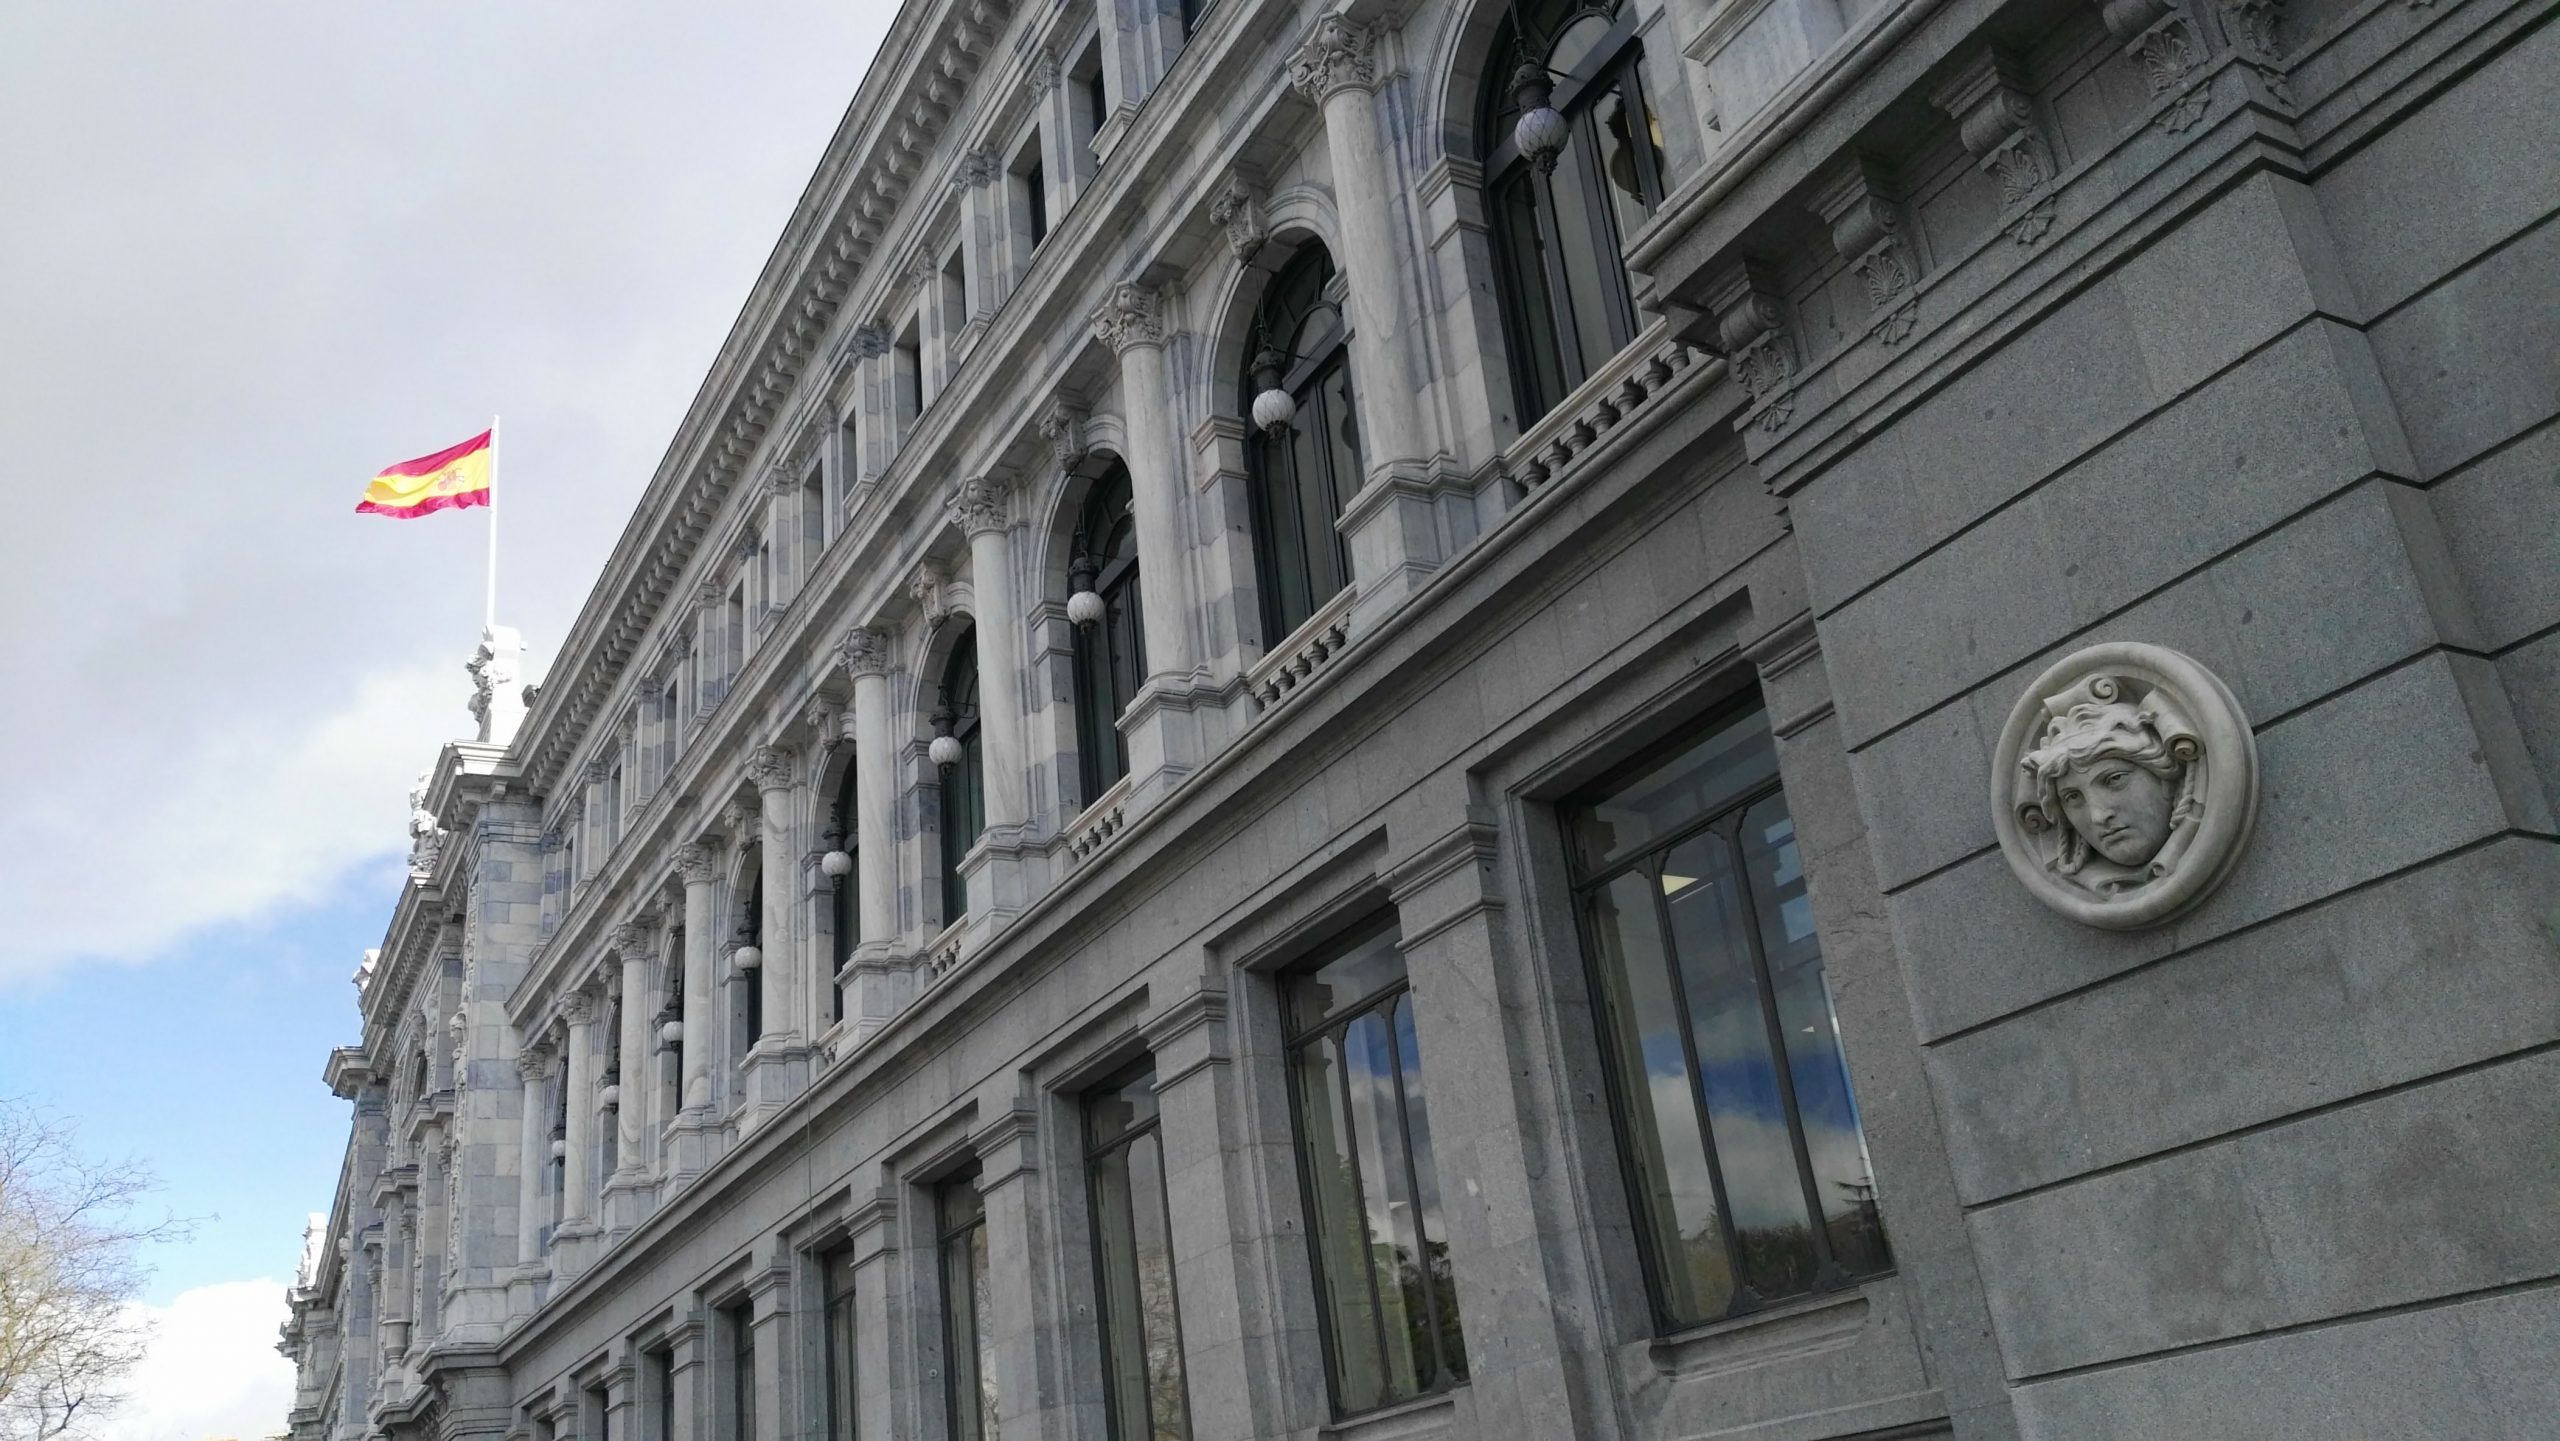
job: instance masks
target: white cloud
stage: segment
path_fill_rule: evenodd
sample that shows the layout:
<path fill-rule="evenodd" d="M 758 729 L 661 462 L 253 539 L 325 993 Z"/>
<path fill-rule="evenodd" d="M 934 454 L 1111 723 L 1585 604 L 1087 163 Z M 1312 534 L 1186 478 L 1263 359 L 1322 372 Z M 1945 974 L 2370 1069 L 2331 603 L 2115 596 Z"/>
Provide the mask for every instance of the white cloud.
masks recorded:
<path fill-rule="evenodd" d="M 0 983 L 42 973 L 74 957 L 122 958 L 148 955 L 207 925 L 252 918 L 277 905 L 315 898 L 356 867 L 406 849 L 406 791 L 440 745 L 467 725 L 468 681 L 457 664 L 372 673 L 327 712 L 282 723 L 291 729 L 273 735 L 268 714 L 230 716 L 211 729 L 181 729 L 166 746 L 127 756 L 111 799 L 121 810 L 105 817 L 80 813 L 103 798 L 83 777 L 36 771 L 26 777 L 16 806 L 0 818 L 0 852 L 17 858 L 0 876 L 0 915 L 8 919 L 12 941 L 0 954 Z"/>
<path fill-rule="evenodd" d="M 278 1331 L 289 1315 L 283 1282 L 259 1279 L 208 1285 L 180 1293 L 165 1307 L 134 1306 L 132 1310 L 154 1329 L 143 1360 L 127 1380 L 124 1403 L 95 1426 L 96 1441 L 210 1441 L 210 1437 L 252 1441 L 283 1431 L 295 1388 L 293 1366 L 275 1350 Z"/>

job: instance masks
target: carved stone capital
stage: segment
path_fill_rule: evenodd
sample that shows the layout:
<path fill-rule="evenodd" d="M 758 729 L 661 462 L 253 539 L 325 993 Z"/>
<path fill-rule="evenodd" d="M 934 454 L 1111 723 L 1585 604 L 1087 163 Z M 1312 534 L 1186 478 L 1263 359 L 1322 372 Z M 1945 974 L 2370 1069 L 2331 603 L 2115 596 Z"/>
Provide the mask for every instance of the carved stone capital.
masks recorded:
<path fill-rule="evenodd" d="M 1372 89 L 1376 82 L 1375 51 L 1376 28 L 1356 22 L 1337 11 L 1319 19 L 1309 37 L 1288 60 L 1288 83 L 1311 102 L 1319 105 L 1344 89 Z"/>
<path fill-rule="evenodd" d="M 1156 292 L 1133 282 L 1121 282 L 1113 286 L 1108 296 L 1091 317 L 1093 335 L 1117 355 L 1136 345 L 1161 345 L 1165 339 L 1160 298 Z"/>
<path fill-rule="evenodd" d="M 1208 211 L 1212 221 L 1224 228 L 1229 243 L 1239 263 L 1249 263 L 1268 241 L 1270 230 L 1259 192 L 1240 175 L 1230 172 Z"/>
<path fill-rule="evenodd" d="M 594 1021 L 598 1012 L 597 1002 L 593 993 L 581 990 L 570 992 L 562 998 L 560 1008 L 563 1019 L 569 1024 L 575 1026 L 588 1024 Z"/>
<path fill-rule="evenodd" d="M 872 321 L 857 327 L 852 334 L 852 347 L 855 354 L 863 358 L 875 358 L 886 354 L 890 349 L 894 334 L 884 322 Z"/>
<path fill-rule="evenodd" d="M 646 955 L 655 927 L 651 921 L 635 920 L 617 925 L 610 934 L 609 943 L 615 951 L 626 959 Z"/>
<path fill-rule="evenodd" d="M 1043 53 L 1034 57 L 1024 76 L 1024 88 L 1035 100 L 1044 97 L 1056 88 L 1062 76 L 1062 66 L 1054 56 Z"/>
<path fill-rule="evenodd" d="M 794 779 L 794 753 L 789 747 L 768 744 L 756 747 L 747 757 L 746 768 L 749 779 L 760 793 L 786 789 Z"/>
<path fill-rule="evenodd" d="M 515 1066 L 521 1082 L 528 1084 L 538 1082 L 548 1075 L 554 1055 L 547 1045 L 534 1045 L 521 1050 L 515 1060 Z"/>
<path fill-rule="evenodd" d="M 2020 695 L 1994 749 L 1992 793 L 1994 833 L 2013 873 L 2038 901 L 2073 920 L 2105 929 L 2137 929 L 2168 921 L 2202 901 L 2234 867 L 2253 827 L 2258 787 L 2253 733 L 2235 698 L 2219 678 L 2183 654 L 2143 642 L 2114 642 L 2085 647 L 2049 667 Z"/>
<path fill-rule="evenodd" d="M 885 676 L 889 668 L 889 643 L 887 635 L 872 628 L 857 626 L 848 630 L 838 643 L 837 651 L 839 662 L 850 676 L 857 679 L 869 676 Z"/>
<path fill-rule="evenodd" d="M 968 536 L 1002 531 L 1009 527 L 1011 516 L 1010 487 L 994 476 L 982 475 L 959 480 L 954 487 L 948 504 L 955 520 Z"/>
<path fill-rule="evenodd" d="M 954 190 L 964 190 L 982 186 L 992 181 L 999 172 L 999 163 L 994 153 L 984 148 L 969 151 L 961 157 L 952 178 Z"/>
<path fill-rule="evenodd" d="M 677 846 L 675 856 L 677 871 L 686 886 L 714 884 L 717 874 L 716 864 L 710 847 L 698 842 Z"/>

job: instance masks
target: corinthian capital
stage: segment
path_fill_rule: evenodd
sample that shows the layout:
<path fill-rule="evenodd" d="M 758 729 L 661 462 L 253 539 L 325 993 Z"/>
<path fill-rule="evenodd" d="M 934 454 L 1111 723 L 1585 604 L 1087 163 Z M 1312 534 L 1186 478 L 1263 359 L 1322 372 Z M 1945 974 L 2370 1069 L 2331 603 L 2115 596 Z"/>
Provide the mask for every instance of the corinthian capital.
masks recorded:
<path fill-rule="evenodd" d="M 514 1062 L 521 1081 L 530 1084 L 541 1080 L 548 1074 L 552 1059 L 552 1053 L 548 1047 L 537 1045 L 520 1051 Z"/>
<path fill-rule="evenodd" d="M 776 745 L 765 745 L 754 748 L 747 760 L 747 775 L 760 793 L 787 788 L 793 781 L 793 753 L 789 748 Z"/>
<path fill-rule="evenodd" d="M 1091 320 L 1094 336 L 1117 354 L 1134 345 L 1161 345 L 1164 338 L 1160 300 L 1155 292 L 1132 282 L 1121 282 L 1114 286 L 1109 295 L 1093 314 Z"/>
<path fill-rule="evenodd" d="M 595 1020 L 598 1010 L 595 995 L 586 991 L 576 991 L 562 997 L 561 1010 L 564 1020 L 574 1026 L 583 1026 Z"/>
<path fill-rule="evenodd" d="M 676 849 L 676 866 L 683 881 L 687 886 L 712 884 L 716 878 L 716 867 L 710 848 L 698 842 L 682 845 Z"/>
<path fill-rule="evenodd" d="M 616 926 L 610 934 L 610 946 L 625 959 L 643 956 L 647 951 L 654 926 L 647 921 L 630 921 Z"/>
<path fill-rule="evenodd" d="M 1354 21 L 1338 11 L 1320 18 L 1308 40 L 1292 55 L 1288 67 L 1288 82 L 1311 102 L 1319 105 L 1336 93 L 1348 88 L 1368 89 L 1375 84 L 1375 28 Z"/>
<path fill-rule="evenodd" d="M 889 667 L 889 647 L 887 637 L 878 630 L 857 626 L 848 630 L 838 644 L 838 655 L 841 663 L 850 676 L 857 679 L 868 676 L 885 676 Z"/>
<path fill-rule="evenodd" d="M 954 517 L 966 534 L 974 536 L 983 532 L 1004 530 L 1010 523 L 1009 489 L 998 477 L 980 476 L 961 480 L 955 486 L 949 504 Z"/>

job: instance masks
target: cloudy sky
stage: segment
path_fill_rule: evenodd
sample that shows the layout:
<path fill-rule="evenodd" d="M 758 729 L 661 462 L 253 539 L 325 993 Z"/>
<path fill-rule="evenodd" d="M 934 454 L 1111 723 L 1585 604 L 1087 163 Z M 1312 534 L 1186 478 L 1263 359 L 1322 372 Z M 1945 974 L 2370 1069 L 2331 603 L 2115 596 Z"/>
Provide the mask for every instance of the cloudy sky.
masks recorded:
<path fill-rule="evenodd" d="M 110 1441 L 190 1441 L 280 1429 L 288 1374 L 268 1349 L 306 1212 L 328 1206 L 347 1115 L 318 1079 L 328 1048 L 356 1038 L 351 970 L 384 929 L 404 847 L 405 790 L 442 741 L 465 732 L 466 659 L 480 621 L 483 512 L 395 522 L 351 513 L 367 475 L 504 421 L 500 612 L 527 635 L 538 677 L 673 432 L 892 15 L 888 0 L 659 0 L 0 1 L 0 652 L 15 690 L 0 718 L 0 1089 L 71 1118 L 91 1150 L 139 1157 L 159 1171 L 169 1208 L 201 1219 L 192 1242 L 160 1251 L 149 1295 L 161 1339 Z"/>

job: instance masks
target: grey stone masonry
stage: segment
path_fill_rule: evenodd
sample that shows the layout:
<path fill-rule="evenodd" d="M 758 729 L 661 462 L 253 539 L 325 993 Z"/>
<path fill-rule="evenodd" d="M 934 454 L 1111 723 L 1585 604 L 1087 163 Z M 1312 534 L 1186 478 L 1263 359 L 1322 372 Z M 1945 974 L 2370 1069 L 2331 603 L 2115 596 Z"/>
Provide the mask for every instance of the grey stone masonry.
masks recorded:
<path fill-rule="evenodd" d="M 340 1184 L 292 1289 L 293 1441 L 1655 1441 L 2543 1440 L 2560 1399 L 2560 135 L 2560 5 L 2551 0 L 1717 0 L 1709 5 L 910 0 L 540 688 L 512 703 L 521 641 L 495 626 L 475 662 L 477 737 L 446 746 L 412 802 L 410 866 L 327 1081 L 355 1110 Z"/>

